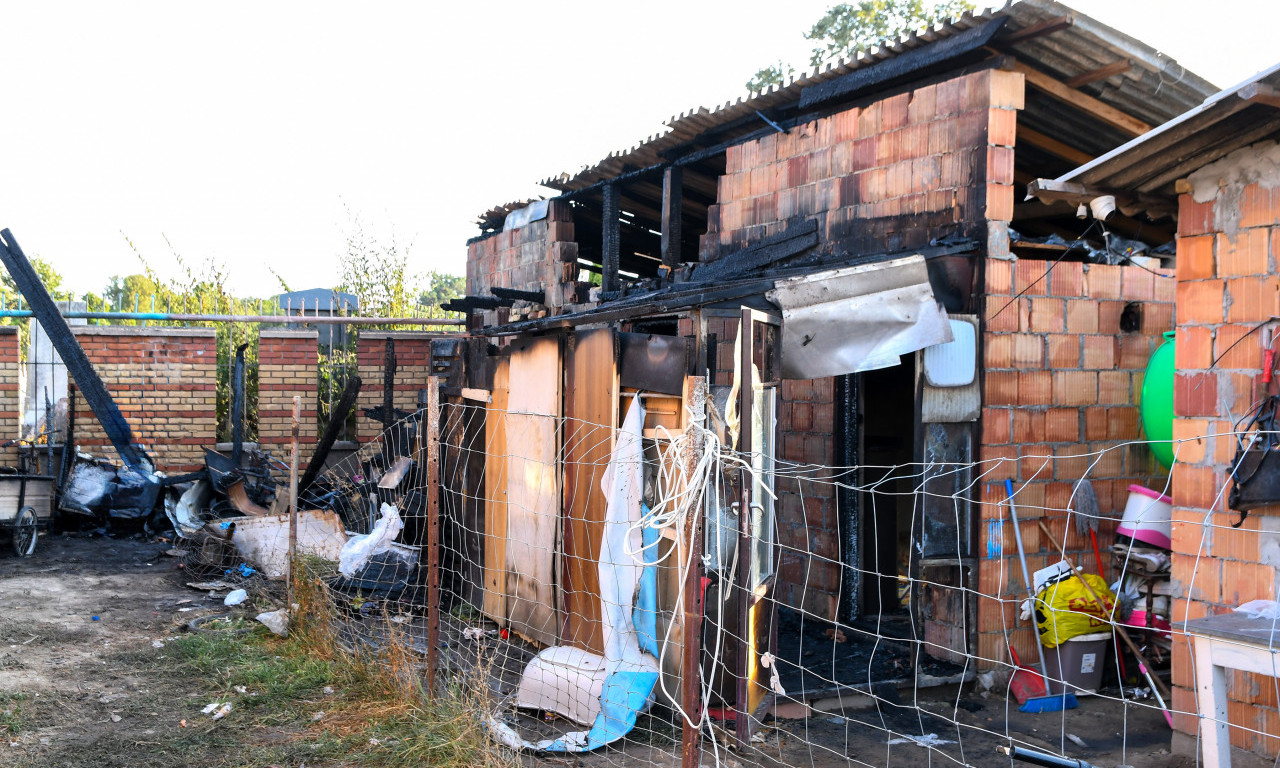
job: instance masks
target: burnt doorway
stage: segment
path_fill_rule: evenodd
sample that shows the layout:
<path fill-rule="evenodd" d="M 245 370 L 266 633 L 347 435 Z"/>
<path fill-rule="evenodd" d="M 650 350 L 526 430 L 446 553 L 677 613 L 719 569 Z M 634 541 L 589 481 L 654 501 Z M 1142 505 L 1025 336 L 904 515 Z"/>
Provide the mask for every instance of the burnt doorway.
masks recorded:
<path fill-rule="evenodd" d="M 859 623 L 874 622 L 883 634 L 909 636 L 910 630 L 912 527 L 918 481 L 916 438 L 918 406 L 915 355 L 904 355 L 898 365 L 857 374 L 857 397 L 851 405 L 858 409 L 857 428 L 858 457 L 856 508 L 851 510 L 846 524 L 857 527 L 862 545 L 859 551 L 846 553 L 846 565 L 860 570 L 863 575 L 861 595 L 852 596 Z"/>

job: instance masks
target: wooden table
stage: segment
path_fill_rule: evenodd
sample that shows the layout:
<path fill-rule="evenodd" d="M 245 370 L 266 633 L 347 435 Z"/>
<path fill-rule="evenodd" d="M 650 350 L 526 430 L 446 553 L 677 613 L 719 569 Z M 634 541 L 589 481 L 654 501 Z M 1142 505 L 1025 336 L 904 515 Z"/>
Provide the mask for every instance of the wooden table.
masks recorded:
<path fill-rule="evenodd" d="M 1234 669 L 1274 677 L 1280 676 L 1280 622 L 1259 618 L 1250 618 L 1243 614 L 1233 612 L 1185 622 L 1183 629 L 1194 639 L 1195 673 L 1198 711 L 1201 719 L 1214 718 L 1201 729 L 1202 755 L 1206 768 L 1227 768 L 1231 764 L 1228 725 L 1227 670 Z"/>

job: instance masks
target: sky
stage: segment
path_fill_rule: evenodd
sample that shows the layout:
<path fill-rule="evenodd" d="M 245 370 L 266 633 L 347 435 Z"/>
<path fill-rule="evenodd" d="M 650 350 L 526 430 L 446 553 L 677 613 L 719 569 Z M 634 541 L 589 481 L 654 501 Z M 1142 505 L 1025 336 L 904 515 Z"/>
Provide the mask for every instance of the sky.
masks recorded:
<path fill-rule="evenodd" d="M 691 108 L 737 99 L 755 70 L 779 59 L 802 65 L 811 46 L 802 34 L 831 4 L 830 0 L 585 2 L 335 3 L 11 2 L 4 3 L 5 41 L 0 50 L 4 121 L 0 125 L 0 219 L 29 255 L 50 260 L 75 291 L 100 291 L 110 276 L 142 272 L 139 252 L 161 276 L 177 276 L 176 253 L 191 266 L 210 261 L 224 266 L 238 295 L 269 296 L 281 290 L 273 270 L 293 289 L 335 286 L 346 235 L 359 226 L 380 239 L 409 246 L 411 271 L 461 273 L 477 215 L 496 204 L 549 193 L 537 181 L 588 165 L 661 130 L 662 120 Z M 1233 84 L 1280 59 L 1273 35 L 1280 26 L 1280 3 L 1239 0 L 1075 0 L 1070 6 L 1150 44 L 1220 87 Z"/>

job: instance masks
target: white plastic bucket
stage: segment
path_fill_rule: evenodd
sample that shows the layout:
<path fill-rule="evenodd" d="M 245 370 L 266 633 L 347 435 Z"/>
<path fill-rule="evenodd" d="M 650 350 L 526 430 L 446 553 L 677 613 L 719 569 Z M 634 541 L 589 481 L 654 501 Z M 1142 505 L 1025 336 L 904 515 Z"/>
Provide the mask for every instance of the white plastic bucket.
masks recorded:
<path fill-rule="evenodd" d="M 1120 534 L 1166 550 L 1171 549 L 1171 517 L 1173 500 L 1169 497 L 1139 485 L 1129 485 L 1130 492 L 1125 508 L 1121 523 L 1116 531 Z"/>

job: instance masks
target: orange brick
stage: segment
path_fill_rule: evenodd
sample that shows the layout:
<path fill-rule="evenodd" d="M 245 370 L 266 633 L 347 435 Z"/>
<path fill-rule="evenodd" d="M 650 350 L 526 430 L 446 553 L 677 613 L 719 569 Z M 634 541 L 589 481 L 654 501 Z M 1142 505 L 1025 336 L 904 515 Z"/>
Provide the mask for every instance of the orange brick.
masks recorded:
<path fill-rule="evenodd" d="M 1103 371 L 1098 373 L 1096 396 L 1096 402 L 1103 404 L 1130 404 L 1133 397 L 1130 374 L 1122 371 Z"/>
<path fill-rule="evenodd" d="M 1080 262 L 1058 262 L 1050 273 L 1051 295 L 1064 298 L 1084 296 L 1084 264 Z"/>
<path fill-rule="evenodd" d="M 1003 408 L 983 408 L 982 429 L 983 442 L 990 445 L 1009 444 L 1012 433 L 1011 426 L 1011 410 Z"/>
<path fill-rule="evenodd" d="M 1241 325 L 1224 325 L 1216 329 L 1214 336 L 1214 358 L 1216 367 L 1223 369 L 1248 369 L 1261 370 L 1263 354 L 1255 326 Z"/>
<path fill-rule="evenodd" d="M 1053 373 L 1053 398 L 1052 402 L 1058 405 L 1086 405 L 1098 402 L 1099 392 L 1099 383 L 1098 374 L 1094 372 L 1076 371 L 1067 371 Z"/>
<path fill-rule="evenodd" d="M 1097 333 L 1099 329 L 1099 307 L 1097 302 L 1089 299 L 1069 299 L 1066 303 L 1066 329 L 1068 333 Z"/>
<path fill-rule="evenodd" d="M 1052 396 L 1052 382 L 1049 371 L 1026 371 L 1018 373 L 1018 403 L 1025 405 L 1048 405 L 1053 403 Z M 1061 374 L 1052 374 L 1056 376 Z"/>
<path fill-rule="evenodd" d="M 1046 339 L 1048 367 L 1055 369 L 1065 369 L 1078 368 L 1080 364 L 1080 355 L 1081 341 L 1079 336 L 1068 334 L 1047 334 Z"/>
<path fill-rule="evenodd" d="M 1280 281 L 1274 276 L 1266 277 L 1249 277 L 1226 280 L 1226 300 L 1227 304 L 1226 319 L 1229 322 L 1257 323 L 1265 320 L 1277 313 L 1278 297 L 1280 293 Z"/>
<path fill-rule="evenodd" d="M 1214 257 L 1214 235 L 1197 235 L 1177 238 L 1176 276 L 1178 281 L 1183 281 L 1207 279 L 1217 276 Z"/>
<path fill-rule="evenodd" d="M 1090 407 L 1085 410 L 1085 439 L 1092 441 L 1103 440 L 1107 438 L 1108 426 L 1107 407 Z"/>
<path fill-rule="evenodd" d="M 1014 280 L 1013 287 L 1016 294 L 1027 296 L 1047 296 L 1050 283 L 1046 276 L 1046 269 L 1048 263 L 1040 261 L 1021 259 L 1013 264 Z"/>
<path fill-rule="evenodd" d="M 1030 303 L 1030 329 L 1034 332 L 1047 333 L 1062 332 L 1065 328 L 1065 301 L 1055 298 L 1031 298 Z"/>
<path fill-rule="evenodd" d="M 1014 263 L 1009 261 L 989 258 L 984 261 L 986 291 L 988 296 L 1003 295 L 1012 295 Z"/>
<path fill-rule="evenodd" d="M 1197 464 L 1203 461 L 1205 457 L 1209 420 L 1200 418 L 1176 418 L 1173 423 L 1173 448 L 1178 462 L 1189 464 Z"/>
<path fill-rule="evenodd" d="M 1232 606 L 1239 605 L 1252 600 L 1271 600 L 1275 598 L 1275 570 L 1272 566 L 1242 561 L 1229 560 L 1222 563 L 1222 602 Z"/>
<path fill-rule="evenodd" d="M 1077 442 L 1080 438 L 1080 425 L 1079 410 L 1071 408 L 1051 408 L 1045 413 L 1044 430 L 1044 440 L 1051 442 Z"/>
<path fill-rule="evenodd" d="M 1019 373 L 1012 371 L 985 371 L 984 379 L 985 402 L 989 405 L 1019 405 Z"/>
<path fill-rule="evenodd" d="M 1179 282 L 1177 289 L 1177 319 L 1179 324 L 1213 324 L 1222 323 L 1224 316 L 1223 298 L 1224 292 L 1224 281 L 1220 279 L 1213 279 L 1189 282 Z"/>
<path fill-rule="evenodd" d="M 1045 413 L 1034 411 L 1025 408 L 1013 410 L 1013 432 L 1012 443 L 1021 444 L 1038 442 L 1044 439 L 1045 421 Z"/>
<path fill-rule="evenodd" d="M 1080 367 L 1088 369 L 1111 369 L 1115 367 L 1117 356 L 1117 341 L 1113 336 L 1087 335 L 1083 338 L 1083 352 Z"/>
<path fill-rule="evenodd" d="M 995 145 L 1013 147 L 1016 143 L 1016 132 L 1017 112 L 1010 109 L 989 109 L 988 114 L 988 143 Z"/>
<path fill-rule="evenodd" d="M 1209 328 L 1189 326 L 1182 326 L 1177 329 L 1175 349 L 1175 364 L 1177 369 L 1183 371 L 1190 371 L 1198 369 L 1208 369 L 1213 359 L 1213 331 Z"/>
<path fill-rule="evenodd" d="M 1240 229 L 1234 239 L 1224 234 L 1218 234 L 1215 242 L 1219 277 L 1228 277 L 1255 275 L 1264 275 L 1268 273 L 1268 240 L 1269 230 L 1266 228 Z"/>
<path fill-rule="evenodd" d="M 1107 265 L 1090 265 L 1085 275 L 1085 283 L 1086 295 L 1096 299 L 1122 299 L 1122 267 Z"/>

